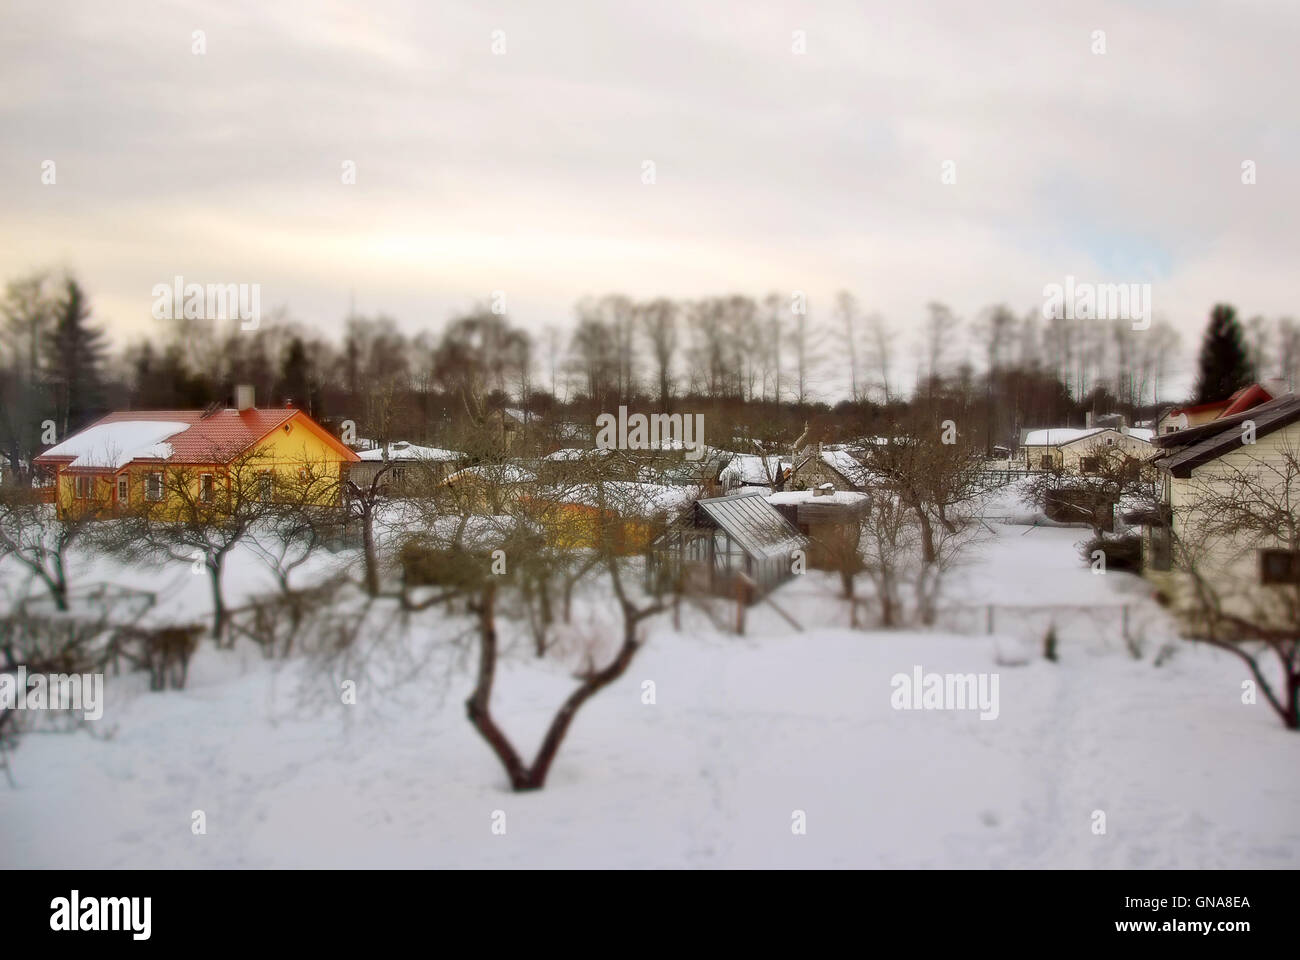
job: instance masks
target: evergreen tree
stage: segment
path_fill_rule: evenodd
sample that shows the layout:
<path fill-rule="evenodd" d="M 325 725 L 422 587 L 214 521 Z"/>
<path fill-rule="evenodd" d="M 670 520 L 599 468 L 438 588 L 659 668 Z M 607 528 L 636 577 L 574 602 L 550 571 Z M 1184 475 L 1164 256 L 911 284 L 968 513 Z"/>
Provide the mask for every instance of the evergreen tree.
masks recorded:
<path fill-rule="evenodd" d="M 55 324 L 46 341 L 46 369 L 54 390 L 59 437 L 63 437 L 84 425 L 101 407 L 103 396 L 101 368 L 105 350 L 103 331 L 89 325 L 90 309 L 83 292 L 75 279 L 67 278 L 63 294 L 56 306 Z"/>
<path fill-rule="evenodd" d="M 283 400 L 292 401 L 294 405 L 310 412 L 312 399 L 309 384 L 309 365 L 305 347 L 301 337 L 294 337 L 286 348 L 281 377 Z"/>
<path fill-rule="evenodd" d="M 1198 374 L 1193 402 L 1199 404 L 1226 399 L 1235 391 L 1256 382 L 1257 373 L 1249 358 L 1243 328 L 1232 306 L 1218 303 L 1213 309 L 1203 340 L 1198 361 Z"/>

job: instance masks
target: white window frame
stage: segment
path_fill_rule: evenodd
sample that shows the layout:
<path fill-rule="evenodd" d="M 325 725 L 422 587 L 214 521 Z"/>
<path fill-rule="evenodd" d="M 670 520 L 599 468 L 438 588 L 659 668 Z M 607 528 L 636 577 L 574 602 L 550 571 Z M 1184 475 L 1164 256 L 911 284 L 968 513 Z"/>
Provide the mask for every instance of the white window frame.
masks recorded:
<path fill-rule="evenodd" d="M 161 502 L 164 498 L 164 478 L 162 472 L 152 472 L 146 475 L 145 482 L 145 500 L 151 502 Z M 157 485 L 157 494 L 155 497 L 153 486 L 156 479 Z"/>
<path fill-rule="evenodd" d="M 117 500 L 120 504 L 129 502 L 129 475 L 124 473 L 116 477 L 116 490 Z"/>
<path fill-rule="evenodd" d="M 214 474 L 205 472 L 199 475 L 199 501 L 205 503 L 212 503 L 215 493 L 215 479 Z M 204 490 L 205 482 L 207 487 L 206 494 Z"/>
<path fill-rule="evenodd" d="M 93 477 L 86 475 L 76 475 L 74 478 L 75 490 L 75 498 L 79 500 L 84 500 L 91 499 L 94 487 L 93 481 Z M 83 491 L 83 482 L 86 488 Z"/>

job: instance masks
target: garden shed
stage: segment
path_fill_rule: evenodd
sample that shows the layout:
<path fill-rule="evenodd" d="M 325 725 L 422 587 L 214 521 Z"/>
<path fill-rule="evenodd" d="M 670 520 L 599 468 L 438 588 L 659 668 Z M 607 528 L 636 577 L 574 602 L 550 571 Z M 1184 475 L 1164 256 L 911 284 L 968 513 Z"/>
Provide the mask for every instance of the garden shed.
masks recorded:
<path fill-rule="evenodd" d="M 652 542 L 646 570 L 651 586 L 662 591 L 680 583 L 681 589 L 730 597 L 742 596 L 747 604 L 757 601 L 793 574 L 793 552 L 807 547 L 807 539 L 759 493 L 736 496 L 700 499 L 681 521 Z"/>

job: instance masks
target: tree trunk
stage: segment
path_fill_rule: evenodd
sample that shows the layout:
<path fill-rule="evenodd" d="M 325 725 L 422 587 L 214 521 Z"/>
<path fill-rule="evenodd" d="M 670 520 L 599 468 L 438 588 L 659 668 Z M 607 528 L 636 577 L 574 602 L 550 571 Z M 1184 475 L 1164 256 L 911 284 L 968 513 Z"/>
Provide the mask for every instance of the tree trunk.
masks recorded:
<path fill-rule="evenodd" d="M 493 750 L 505 768 L 514 790 L 527 789 L 529 772 L 504 733 L 497 725 L 491 715 L 490 703 L 497 659 L 497 639 L 495 627 L 495 605 L 496 585 L 490 581 L 483 588 L 478 610 L 480 637 L 480 656 L 476 686 L 466 703 L 468 719 Z"/>
<path fill-rule="evenodd" d="M 639 647 L 636 638 L 637 617 L 625 611 L 624 616 L 624 636 L 622 646 L 613 661 L 606 667 L 589 675 L 583 682 L 566 700 L 553 719 L 540 748 L 528 773 L 526 784 L 515 789 L 524 790 L 539 789 L 543 787 L 553 761 L 577 711 L 593 694 L 622 676 Z"/>
<path fill-rule="evenodd" d="M 221 581 L 222 573 L 222 560 L 218 558 L 208 561 L 208 567 L 213 603 L 213 614 L 212 635 L 216 641 L 218 646 L 222 646 L 222 639 L 227 618 L 227 612 L 224 600 Z"/>
<path fill-rule="evenodd" d="M 563 602 L 563 622 L 567 624 L 571 623 L 571 608 L 572 592 L 576 582 L 576 578 L 572 579 L 566 579 L 564 587 Z"/>
<path fill-rule="evenodd" d="M 850 628 L 857 628 L 857 605 L 854 586 L 854 575 L 846 570 L 840 570 L 840 577 L 843 597 L 849 602 L 850 614 Z"/>
<path fill-rule="evenodd" d="M 507 772 L 512 788 L 517 792 L 542 789 L 554 759 L 578 710 L 591 696 L 623 675 L 639 647 L 636 637 L 637 613 L 624 609 L 624 641 L 613 661 L 606 668 L 588 674 L 577 689 L 567 698 L 554 717 L 531 765 L 525 765 L 506 735 L 491 717 L 490 703 L 498 653 L 494 614 L 496 586 L 490 582 L 484 587 L 478 611 L 480 624 L 480 658 L 476 686 L 466 703 L 468 719 L 493 750 Z"/>
<path fill-rule="evenodd" d="M 890 628 L 897 626 L 898 614 L 898 603 L 897 598 L 895 576 L 892 566 L 893 560 L 882 561 L 879 571 L 873 579 L 877 592 L 880 604 L 880 626 Z"/>
<path fill-rule="evenodd" d="M 59 563 L 55 576 L 51 576 L 38 569 L 40 577 L 46 584 L 51 594 L 57 610 L 61 612 L 68 612 L 67 587 L 61 565 Z"/>
<path fill-rule="evenodd" d="M 370 597 L 378 596 L 379 590 L 378 567 L 375 547 L 373 527 L 373 505 L 367 502 L 362 509 L 365 590 Z"/>
<path fill-rule="evenodd" d="M 937 561 L 937 551 L 934 541 L 933 527 L 927 511 L 920 504 L 914 504 L 913 510 L 917 517 L 921 527 L 922 539 L 922 560 L 924 565 L 929 566 Z"/>

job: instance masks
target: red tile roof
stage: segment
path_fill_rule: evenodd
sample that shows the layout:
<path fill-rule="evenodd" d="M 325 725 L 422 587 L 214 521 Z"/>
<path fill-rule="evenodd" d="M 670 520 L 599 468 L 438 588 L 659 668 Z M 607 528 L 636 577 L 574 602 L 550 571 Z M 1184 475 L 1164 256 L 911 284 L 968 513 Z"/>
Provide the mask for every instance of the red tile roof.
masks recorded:
<path fill-rule="evenodd" d="M 166 462 L 177 464 L 203 464 L 226 463 L 251 447 L 268 434 L 298 415 L 325 436 L 331 436 L 297 408 L 252 408 L 241 411 L 227 407 L 205 416 L 202 410 L 160 410 L 122 411 L 110 413 L 85 429 L 104 424 L 134 421 L 155 421 L 189 423 L 189 428 L 167 439 L 174 453 Z M 345 460 L 352 461 L 360 458 L 335 440 Z M 43 454 L 34 462 L 52 465 L 72 458 L 45 458 Z"/>
<path fill-rule="evenodd" d="M 1274 399 L 1273 394 L 1261 384 L 1257 383 L 1236 390 L 1227 399 L 1171 409 L 1165 416 L 1168 417 L 1219 410 L 1218 419 L 1233 415 Z"/>
<path fill-rule="evenodd" d="M 1220 414 L 1219 419 L 1225 418 L 1248 410 L 1274 399 L 1273 395 L 1261 385 L 1256 383 L 1234 394 L 1228 407 Z"/>
<path fill-rule="evenodd" d="M 1205 412 L 1216 409 L 1225 409 L 1231 402 L 1232 398 L 1223 400 L 1207 402 L 1202 404 L 1173 408 L 1165 415 L 1171 417 L 1183 414 L 1188 414 Z M 1234 392 L 1233 397 L 1238 396 Z"/>

